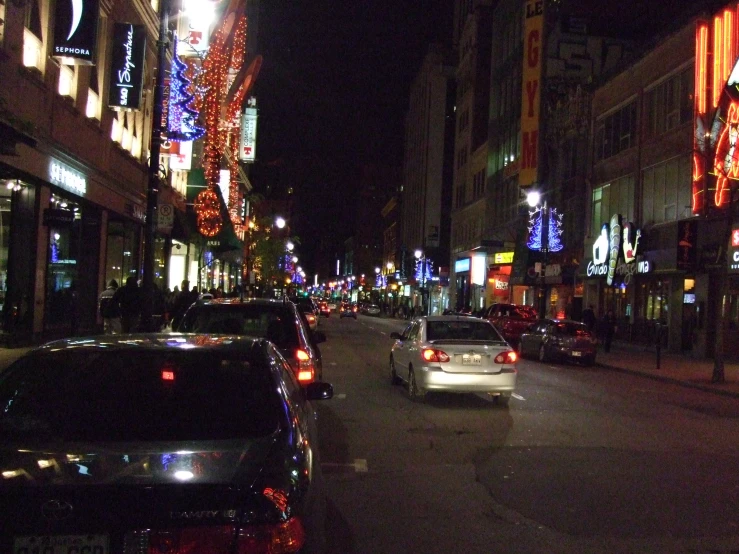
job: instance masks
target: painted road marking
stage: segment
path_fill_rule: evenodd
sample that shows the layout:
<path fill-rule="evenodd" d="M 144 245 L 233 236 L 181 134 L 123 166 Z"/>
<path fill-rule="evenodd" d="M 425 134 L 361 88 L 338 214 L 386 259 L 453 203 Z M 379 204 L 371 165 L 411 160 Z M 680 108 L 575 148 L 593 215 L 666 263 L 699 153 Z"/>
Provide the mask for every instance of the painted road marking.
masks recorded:
<path fill-rule="evenodd" d="M 336 399 L 346 399 L 346 394 L 344 393 L 342 393 L 335 396 Z"/>
<path fill-rule="evenodd" d="M 525 401 L 525 398 L 515 393 L 512 393 L 512 397 L 516 398 L 516 399 Z"/>
<path fill-rule="evenodd" d="M 364 473 L 368 472 L 367 460 L 365 459 L 355 459 L 354 464 L 355 471 L 358 473 Z"/>

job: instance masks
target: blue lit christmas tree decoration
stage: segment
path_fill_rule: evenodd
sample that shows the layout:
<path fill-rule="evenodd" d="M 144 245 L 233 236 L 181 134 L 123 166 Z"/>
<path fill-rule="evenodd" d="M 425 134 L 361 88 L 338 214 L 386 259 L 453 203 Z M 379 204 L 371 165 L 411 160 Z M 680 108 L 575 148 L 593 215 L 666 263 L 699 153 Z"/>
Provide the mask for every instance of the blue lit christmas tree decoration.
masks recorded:
<path fill-rule="evenodd" d="M 414 277 L 417 283 L 424 281 L 429 282 L 432 278 L 432 271 L 433 261 L 431 260 L 425 259 L 425 265 L 424 263 L 424 259 L 417 259 L 414 271 Z M 425 266 L 425 277 L 424 274 L 424 264 Z"/>
<path fill-rule="evenodd" d="M 167 137 L 170 141 L 179 142 L 185 142 L 197 140 L 204 135 L 205 129 L 197 125 L 198 112 L 191 107 L 194 96 L 186 91 L 191 82 L 184 74 L 187 69 L 187 65 L 181 61 L 177 53 L 178 41 L 175 37 L 170 82 L 170 93 L 168 106 Z"/>
<path fill-rule="evenodd" d="M 376 282 L 375 287 L 379 287 L 378 288 L 387 286 L 387 281 L 386 276 L 381 274 L 377 274 L 376 277 Z"/>
<path fill-rule="evenodd" d="M 548 210 L 549 215 L 548 236 L 548 250 L 551 252 L 559 252 L 564 248 L 562 237 L 564 231 L 562 227 L 564 215 L 559 213 L 555 207 Z M 543 221 L 543 211 L 539 206 L 529 212 L 529 223 L 528 227 L 529 233 L 529 237 L 527 243 L 529 249 L 537 251 L 541 251 L 542 247 Z"/>

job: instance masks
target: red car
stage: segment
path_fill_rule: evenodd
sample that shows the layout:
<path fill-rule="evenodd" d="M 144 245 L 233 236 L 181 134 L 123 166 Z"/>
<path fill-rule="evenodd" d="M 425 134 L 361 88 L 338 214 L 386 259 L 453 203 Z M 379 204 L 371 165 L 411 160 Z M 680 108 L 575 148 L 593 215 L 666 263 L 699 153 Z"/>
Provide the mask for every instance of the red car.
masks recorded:
<path fill-rule="evenodd" d="M 514 345 L 518 343 L 522 334 L 528 330 L 529 326 L 537 321 L 537 313 L 532 307 L 525 305 L 519 305 L 503 303 L 496 303 L 487 308 L 484 313 L 483 317 L 491 322 L 509 344 Z"/>

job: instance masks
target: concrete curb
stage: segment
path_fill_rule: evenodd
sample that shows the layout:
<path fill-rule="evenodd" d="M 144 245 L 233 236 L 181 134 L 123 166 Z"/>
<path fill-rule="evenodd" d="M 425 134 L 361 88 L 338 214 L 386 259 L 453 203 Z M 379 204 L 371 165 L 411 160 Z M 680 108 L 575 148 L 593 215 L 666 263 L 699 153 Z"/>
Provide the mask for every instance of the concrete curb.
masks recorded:
<path fill-rule="evenodd" d="M 678 385 L 732 398 L 739 398 L 739 392 L 720 389 L 721 384 L 711 385 L 706 385 L 668 376 L 654 374 L 647 371 L 635 369 L 630 369 L 612 365 L 596 362 L 596 366 L 615 371 L 648 378 L 654 380 Z"/>

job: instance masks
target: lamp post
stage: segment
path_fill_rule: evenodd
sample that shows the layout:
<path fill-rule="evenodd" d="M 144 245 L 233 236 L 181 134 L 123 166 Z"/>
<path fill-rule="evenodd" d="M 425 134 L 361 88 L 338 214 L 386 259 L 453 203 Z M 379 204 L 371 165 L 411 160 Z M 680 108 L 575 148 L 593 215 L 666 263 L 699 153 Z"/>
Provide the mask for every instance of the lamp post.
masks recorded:
<path fill-rule="evenodd" d="M 546 315 L 547 296 L 546 275 L 546 269 L 548 261 L 549 245 L 549 214 L 546 199 L 541 206 L 541 240 L 540 251 L 543 256 L 540 275 L 541 285 L 539 291 L 540 295 L 539 304 L 539 315 L 540 319 L 545 319 Z M 541 196 L 539 192 L 532 191 L 527 194 L 527 202 L 530 207 L 534 208 L 540 204 Z"/>
<path fill-rule="evenodd" d="M 140 326 L 143 331 L 154 331 L 153 311 L 154 297 L 154 274 L 156 221 L 159 187 L 159 172 L 161 145 L 164 86 L 167 59 L 166 55 L 169 43 L 168 38 L 168 24 L 169 0 L 161 0 L 159 8 L 159 26 L 157 70 L 154 90 L 150 158 L 149 163 L 146 214 L 144 233 L 144 251 L 142 285 L 142 306 Z"/>

